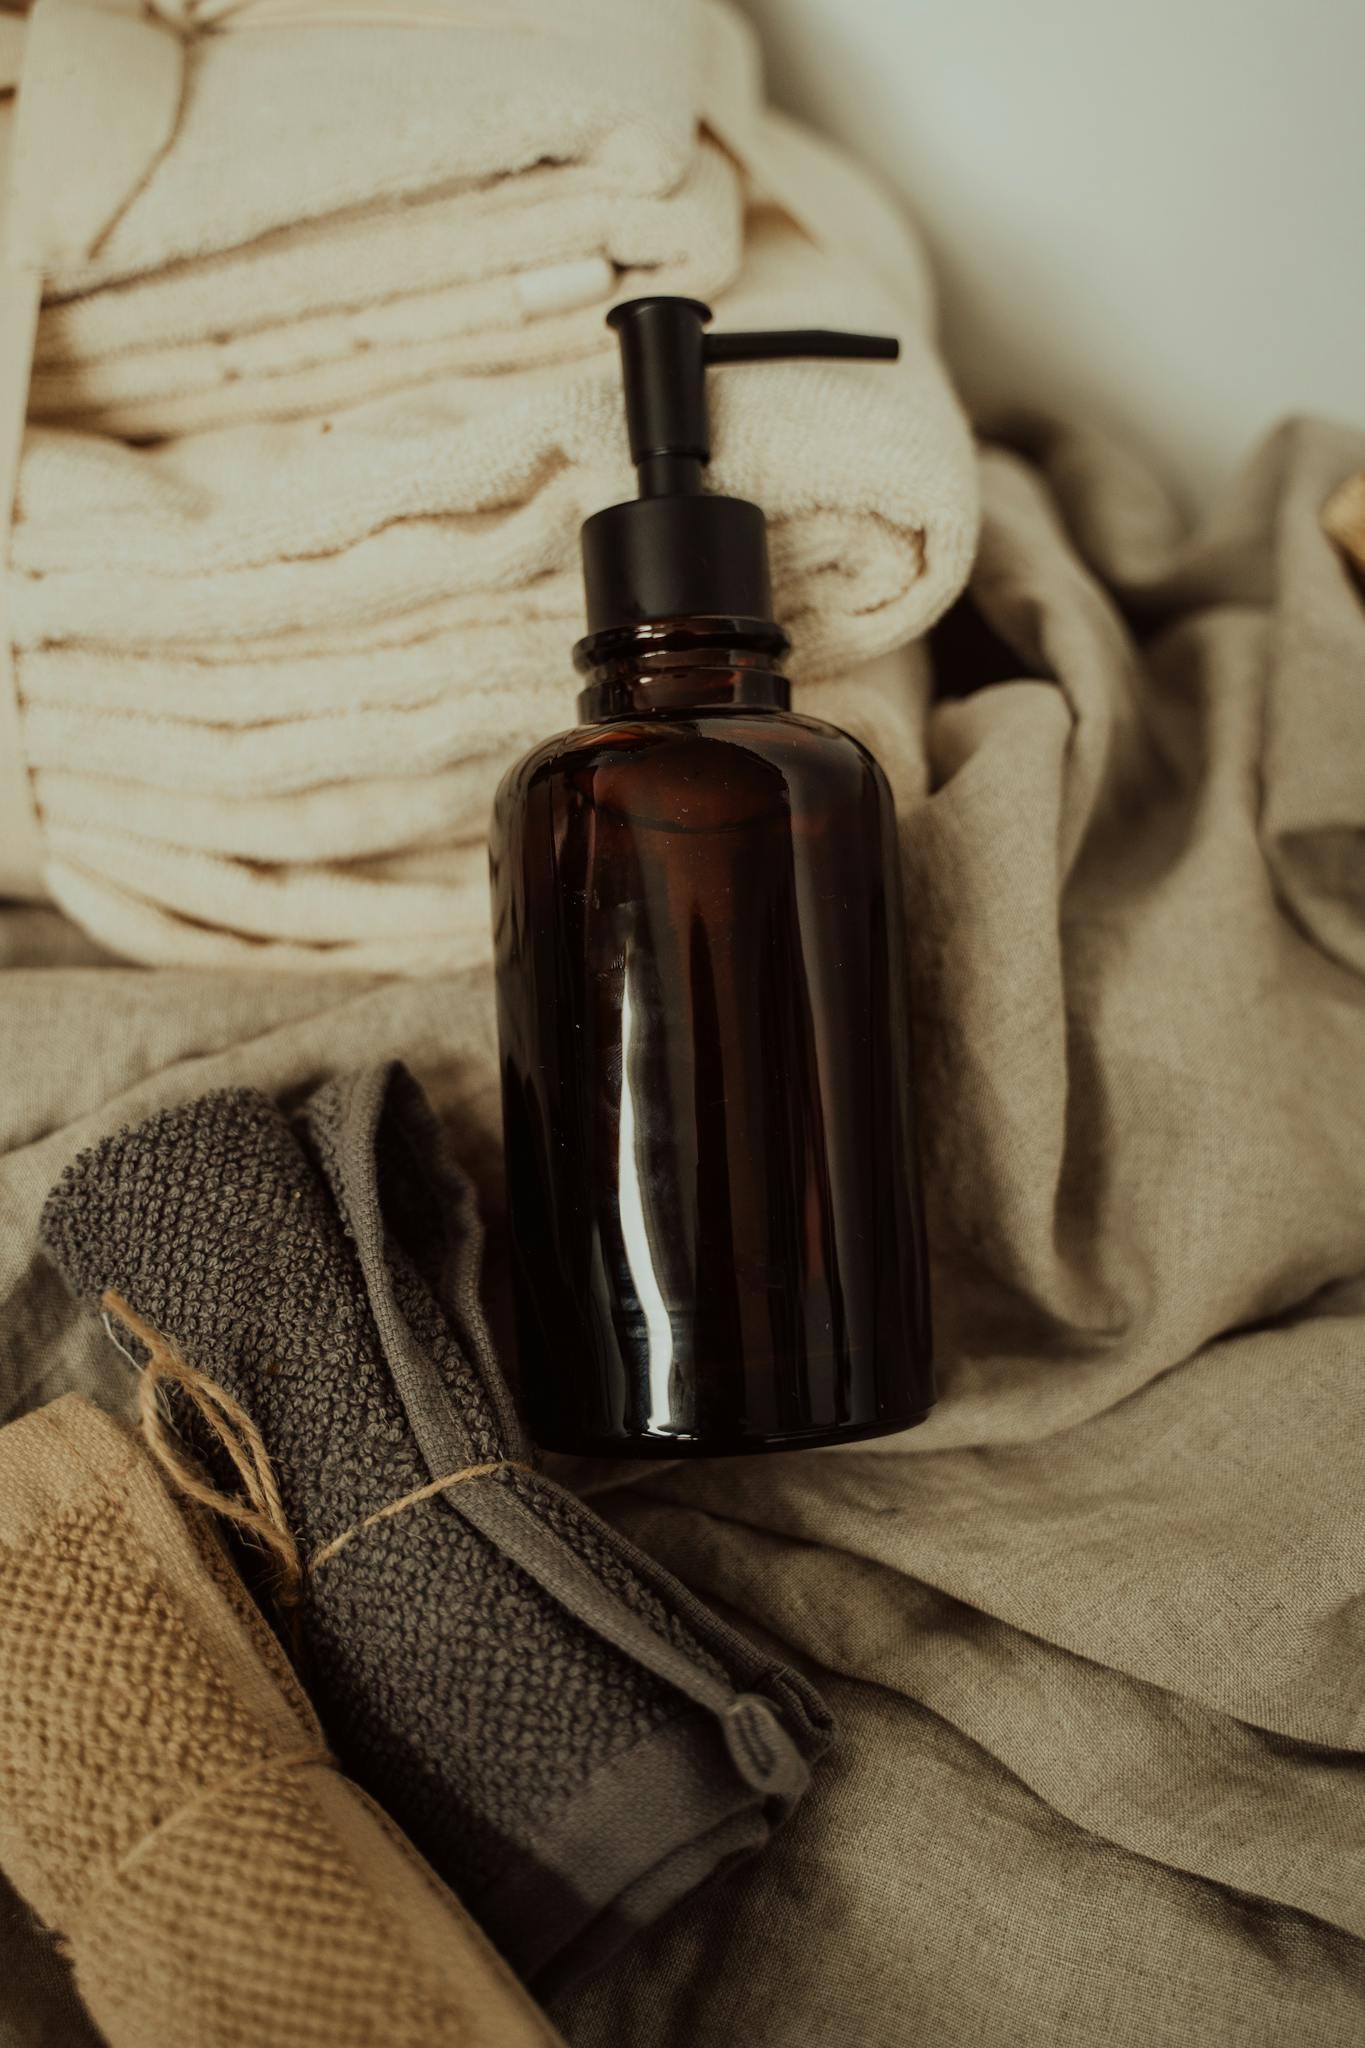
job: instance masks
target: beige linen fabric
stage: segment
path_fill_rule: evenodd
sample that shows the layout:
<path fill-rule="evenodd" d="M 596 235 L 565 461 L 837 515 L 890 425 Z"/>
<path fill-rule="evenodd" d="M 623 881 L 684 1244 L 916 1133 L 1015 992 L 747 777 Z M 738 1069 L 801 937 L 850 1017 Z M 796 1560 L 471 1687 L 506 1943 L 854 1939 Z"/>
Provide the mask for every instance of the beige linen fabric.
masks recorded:
<path fill-rule="evenodd" d="M 644 289 L 703 293 L 730 326 L 860 325 L 902 336 L 900 363 L 751 365 L 713 377 L 714 487 L 756 499 L 770 514 L 777 609 L 794 636 L 793 675 L 817 683 L 904 644 L 936 618 L 965 581 L 977 525 L 971 442 L 933 346 L 924 258 L 908 225 L 852 165 L 764 107 L 753 38 L 725 9 L 691 0 L 596 0 L 586 11 L 529 3 L 496 20 L 433 1 L 437 26 L 389 0 L 300 24 L 263 5 L 191 11 L 184 43 L 162 15 L 116 16 L 149 103 L 137 121 L 85 60 L 74 14 L 95 0 L 41 0 L 30 57 L 69 51 L 68 67 L 24 78 L 16 237 L 48 281 L 24 455 L 5 592 L 27 779 L 42 824 L 42 885 L 107 944 L 147 963 L 425 973 L 485 960 L 484 835 L 498 778 L 526 746 L 573 721 L 572 644 L 583 629 L 577 530 L 585 516 L 634 492 L 608 304 Z M 128 140 L 171 119 L 170 141 L 132 177 Z M 90 108 L 91 139 L 68 162 L 59 142 L 74 105 Z M 183 98 L 164 105 L 169 59 L 183 67 Z"/>
<path fill-rule="evenodd" d="M 1148 477 L 1082 437 L 1023 436 L 1035 459 L 987 454 L 983 551 L 972 585 L 977 627 L 939 647 L 943 680 L 990 685 L 936 710 L 927 731 L 938 790 L 907 825 L 920 1061 L 945 1400 L 918 1435 L 844 1454 L 756 1461 L 739 1486 L 720 1468 L 679 1468 L 607 1494 L 608 1513 L 685 1576 L 815 1661 L 845 1730 L 849 1786 L 784 1849 L 766 1895 L 701 1903 L 562 2017 L 574 2042 L 607 2043 L 612 2011 L 645 2044 L 659 2040 L 660 1987 L 699 2048 L 762 2024 L 767 2041 L 808 2040 L 812 2009 L 866 2048 L 903 2042 L 1352 2043 L 1365 2016 L 1365 1781 L 1359 1623 L 1365 1568 L 1359 1448 L 1365 1423 L 1365 993 L 1359 976 L 1361 779 L 1365 612 L 1317 517 L 1363 441 L 1306 423 L 1281 432 L 1246 471 L 1236 503 L 1190 543 Z"/>
<path fill-rule="evenodd" d="M 78 1988 L 111 2048 L 292 2048 L 476 2042 L 485 2048 L 551 2048 L 556 2036 L 475 1926 L 379 1810 L 327 1762 L 323 1734 L 282 1653 L 205 1524 L 184 1520 L 140 1440 L 75 1395 L 7 1427 L 0 1447 L 0 1864 L 48 1925 L 62 1932 Z"/>
<path fill-rule="evenodd" d="M 8 539 L 24 432 L 24 394 L 38 317 L 41 286 L 39 277 L 13 260 L 3 205 L 13 138 L 15 108 L 12 87 L 17 71 L 17 48 L 23 25 L 10 19 L 8 44 L 0 41 L 0 890 L 7 896 L 41 899 L 42 840 L 24 750 L 9 617 Z"/>
<path fill-rule="evenodd" d="M 1323 528 L 1335 542 L 1359 575 L 1365 576 L 1365 471 L 1361 471 L 1344 481 L 1333 494 L 1323 509 Z"/>
<path fill-rule="evenodd" d="M 808 1663 L 839 1717 L 842 1738 L 821 1784 L 761 1871 L 698 1900 L 557 2017 L 574 2048 L 719 2048 L 746 2034 L 776 2048 L 1002 2048 L 1016 2042 L 1131 2048 L 1355 2048 L 1365 2013 L 1365 1794 L 1359 1666 L 1365 1547 L 1359 1447 L 1365 1427 L 1365 1022 L 1359 858 L 1365 617 L 1360 592 L 1319 524 L 1326 497 L 1365 457 L 1364 436 L 1299 422 L 1271 438 L 1215 521 L 1189 536 L 1150 475 L 1089 438 L 1032 429 L 984 455 L 985 538 L 970 597 L 933 640 L 938 702 L 908 668 L 880 696 L 829 683 L 820 709 L 861 718 L 892 767 L 902 821 L 943 1400 L 926 1427 L 868 1448 L 706 1466 L 584 1470 L 596 1504 L 701 1591 Z M 496 1077 L 485 976 L 388 983 L 15 966 L 0 983 L 9 1042 L 0 1187 L 0 1354 L 10 1407 L 80 1384 L 123 1390 L 33 1250 L 36 1213 L 59 1166 L 101 1130 L 222 1081 L 252 1081 L 292 1100 L 327 1073 L 387 1051 L 411 1060 L 497 1213 Z M 43 934 L 32 912 L 10 945 L 30 959 Z"/>
<path fill-rule="evenodd" d="M 820 1678 L 842 1739 L 762 1886 L 723 1888 L 634 1951 L 630 1964 L 558 2014 L 570 2043 L 680 2048 L 740 2041 L 806 2048 L 913 2048 L 920 2043 L 1013 2048 L 1311 2048 L 1359 2042 L 1363 1990 L 1359 1943 L 1312 1918 L 1198 1883 L 1068 1822 L 958 1728 L 898 1691 L 834 1681 L 822 1670 Z"/>

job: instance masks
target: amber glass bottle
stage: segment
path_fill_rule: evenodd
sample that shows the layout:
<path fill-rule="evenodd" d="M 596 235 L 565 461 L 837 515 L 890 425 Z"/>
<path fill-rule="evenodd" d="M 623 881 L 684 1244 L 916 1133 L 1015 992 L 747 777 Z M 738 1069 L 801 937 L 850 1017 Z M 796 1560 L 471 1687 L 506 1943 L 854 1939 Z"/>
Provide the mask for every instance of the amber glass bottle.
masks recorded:
<path fill-rule="evenodd" d="M 932 1400 L 927 1287 L 914 1144 L 906 965 L 893 805 L 883 773 L 865 748 L 837 728 L 792 714 L 780 665 L 787 641 L 769 617 L 761 517 L 747 504 L 670 488 L 651 502 L 724 507 L 727 568 L 669 565 L 668 519 L 633 556 L 615 506 L 584 528 L 591 631 L 575 656 L 585 676 L 580 727 L 537 748 L 504 779 L 493 814 L 492 867 L 509 1206 L 516 1264 L 523 1393 L 533 1434 L 546 1447 L 605 1455 L 704 1454 L 810 1446 L 902 1429 L 923 1418 Z M 693 600 L 709 588 L 746 599 L 741 613 L 698 611 Z M 629 617 L 643 574 L 652 616 Z M 691 600 L 669 616 L 657 608 L 669 593 Z"/>

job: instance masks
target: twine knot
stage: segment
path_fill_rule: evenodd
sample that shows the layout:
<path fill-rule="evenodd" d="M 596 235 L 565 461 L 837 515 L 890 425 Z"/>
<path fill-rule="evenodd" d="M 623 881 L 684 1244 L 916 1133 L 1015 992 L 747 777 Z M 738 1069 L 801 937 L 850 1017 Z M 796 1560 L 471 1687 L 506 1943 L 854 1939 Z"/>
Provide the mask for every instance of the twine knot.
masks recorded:
<path fill-rule="evenodd" d="M 173 1341 L 140 1316 L 120 1293 L 109 1288 L 100 1296 L 106 1319 L 114 1316 L 145 1349 L 148 1363 L 140 1369 L 138 1400 L 141 1431 L 154 1458 L 181 1493 L 222 1517 L 262 1547 L 272 1560 L 270 1595 L 283 1614 L 295 1619 L 306 1581 L 366 1530 L 456 1485 L 508 1470 L 533 1471 L 531 1466 L 513 1459 L 495 1459 L 459 1468 L 377 1508 L 304 1558 L 289 1525 L 264 1437 L 248 1412 L 234 1396 L 187 1360 Z M 160 1399 L 162 1387 L 178 1389 L 185 1395 L 232 1465 L 242 1488 L 239 1497 L 220 1491 L 205 1480 L 186 1457 L 169 1424 Z"/>

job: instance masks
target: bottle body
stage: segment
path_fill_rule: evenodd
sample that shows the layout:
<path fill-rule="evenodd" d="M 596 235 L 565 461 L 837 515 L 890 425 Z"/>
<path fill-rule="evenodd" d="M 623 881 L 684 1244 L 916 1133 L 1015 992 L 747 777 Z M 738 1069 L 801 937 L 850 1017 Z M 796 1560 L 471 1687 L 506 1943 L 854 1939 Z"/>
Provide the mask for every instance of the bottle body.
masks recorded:
<path fill-rule="evenodd" d="M 720 657 L 701 679 L 657 674 L 597 694 L 610 713 L 538 748 L 507 775 L 497 798 L 491 846 L 509 1212 L 516 1270 L 523 1395 L 533 1436 L 548 1448 L 599 1455 L 708 1454 L 815 1445 L 905 1428 L 933 1401 L 922 1215 L 915 1166 L 906 963 L 892 797 L 879 767 L 846 733 L 788 713 L 781 676 Z"/>

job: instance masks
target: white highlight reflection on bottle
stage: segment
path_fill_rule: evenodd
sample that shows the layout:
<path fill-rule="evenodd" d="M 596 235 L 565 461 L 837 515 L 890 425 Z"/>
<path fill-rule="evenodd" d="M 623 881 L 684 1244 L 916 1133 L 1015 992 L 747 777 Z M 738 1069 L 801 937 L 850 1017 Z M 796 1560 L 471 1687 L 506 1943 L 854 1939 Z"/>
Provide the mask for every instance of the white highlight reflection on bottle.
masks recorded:
<path fill-rule="evenodd" d="M 670 1386 L 673 1364 L 674 1339 L 670 1315 L 658 1282 L 648 1236 L 638 1153 L 639 1141 L 632 1080 L 636 1030 L 627 959 L 622 992 L 621 1025 L 621 1092 L 618 1141 L 618 1209 L 627 1264 L 645 1319 L 649 1342 L 649 1424 L 667 1423 L 671 1414 Z"/>

